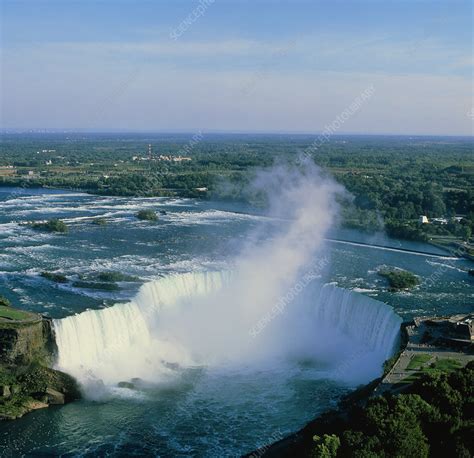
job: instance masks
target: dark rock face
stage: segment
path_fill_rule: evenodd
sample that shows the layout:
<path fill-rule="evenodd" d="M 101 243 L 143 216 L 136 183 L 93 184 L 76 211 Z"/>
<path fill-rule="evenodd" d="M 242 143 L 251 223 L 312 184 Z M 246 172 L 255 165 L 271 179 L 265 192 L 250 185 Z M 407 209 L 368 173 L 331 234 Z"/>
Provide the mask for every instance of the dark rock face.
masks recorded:
<path fill-rule="evenodd" d="M 44 347 L 46 351 L 54 361 L 55 357 L 56 358 L 58 350 L 55 337 L 54 329 L 51 318 L 43 317 L 42 323 L 43 327 L 43 337 Z"/>
<path fill-rule="evenodd" d="M 0 323 L 0 363 L 13 364 L 26 364 L 39 359 L 44 359 L 52 361 L 57 352 L 57 347 L 55 341 L 54 332 L 51 319 L 43 317 L 39 317 L 37 321 L 13 324 L 7 323 L 6 324 Z"/>
<path fill-rule="evenodd" d="M 42 320 L 38 320 L 37 322 L 25 324 L 20 324 L 13 326 L 8 326 L 0 327 L 0 361 L 10 364 L 26 364 L 41 356 L 46 356 L 45 352 L 47 340 L 49 339 L 47 325 L 44 325 Z"/>
<path fill-rule="evenodd" d="M 78 385 L 74 378 L 62 372 L 55 370 L 50 367 L 54 361 L 57 351 L 52 323 L 50 319 L 38 316 L 38 319 L 26 322 L 0 323 L 0 419 L 13 419 L 18 418 L 31 411 L 51 405 L 60 405 L 72 401 L 81 397 Z"/>
<path fill-rule="evenodd" d="M 4 324 L 0 322 L 0 363 L 15 364 L 26 364 L 39 359 L 52 361 L 56 353 L 57 349 L 51 320 L 47 318 L 42 318 L 40 316 L 36 322 L 20 323 L 13 325 L 9 323 Z"/>
<path fill-rule="evenodd" d="M 121 388 L 135 389 L 135 385 L 133 383 L 124 381 L 122 381 L 118 383 L 117 386 Z"/>
<path fill-rule="evenodd" d="M 46 390 L 47 403 L 51 405 L 60 405 L 65 404 L 65 396 L 64 394 L 53 389 L 48 387 Z"/>
<path fill-rule="evenodd" d="M 7 399 L 10 398 L 11 394 L 11 391 L 9 386 L 7 385 L 3 386 L 0 386 L 0 397 L 3 397 Z"/>

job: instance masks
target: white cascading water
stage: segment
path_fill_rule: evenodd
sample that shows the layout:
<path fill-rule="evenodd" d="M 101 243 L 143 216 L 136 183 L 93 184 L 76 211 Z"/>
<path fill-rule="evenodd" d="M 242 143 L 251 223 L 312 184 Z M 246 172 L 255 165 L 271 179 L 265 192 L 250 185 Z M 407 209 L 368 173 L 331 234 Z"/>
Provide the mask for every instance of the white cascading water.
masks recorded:
<path fill-rule="evenodd" d="M 153 324 L 163 309 L 174 306 L 182 299 L 195 298 L 218 289 L 221 285 L 221 276 L 184 274 L 171 276 L 143 285 L 135 299 L 129 303 L 116 305 L 107 309 L 86 311 L 77 315 L 53 321 L 58 352 L 57 368 L 73 375 L 84 383 L 100 379 L 106 384 L 112 384 L 135 377 L 154 380 L 171 372 L 166 362 L 192 363 L 178 345 L 171 347 L 169 343 L 153 333 Z"/>
<path fill-rule="evenodd" d="M 78 315 L 54 321 L 58 351 L 57 368 L 76 376 L 85 386 L 89 381 L 102 380 L 107 386 L 136 377 L 152 382 L 162 381 L 175 373 L 176 368 L 200 365 L 226 364 L 225 355 L 234 356 L 226 347 L 227 341 L 217 334 L 216 341 L 207 342 L 209 330 L 201 330 L 193 312 L 187 322 L 187 313 L 196 303 L 200 309 L 207 298 L 212 303 L 233 279 L 229 272 L 209 272 L 173 275 L 144 285 L 134 301 L 101 310 L 87 311 Z M 231 322 L 241 337 L 241 347 L 251 344 L 240 360 L 262 369 L 262 360 L 283 361 L 304 359 L 327 360 L 332 364 L 329 376 L 349 381 L 363 381 L 379 375 L 383 361 L 393 353 L 398 337 L 401 320 L 388 305 L 351 291 L 314 282 L 294 302 L 294 306 L 279 317 L 254 339 L 241 329 L 241 323 Z M 178 318 L 186 323 L 183 327 L 177 326 Z M 190 336 L 190 329 L 197 326 L 195 334 Z"/>
<path fill-rule="evenodd" d="M 344 195 L 343 189 L 311 164 L 307 163 L 291 169 L 281 166 L 260 173 L 253 184 L 254 190 L 267 196 L 271 215 L 277 217 L 278 226 L 271 231 L 266 227 L 249 239 L 239 256 L 232 263 L 232 273 L 192 273 L 172 276 L 144 285 L 133 302 L 97 311 L 89 311 L 54 322 L 58 349 L 58 368 L 74 375 L 87 387 L 88 382 L 100 380 L 107 386 L 136 377 L 151 381 L 161 381 L 175 374 L 181 368 L 193 366 L 218 367 L 254 367 L 259 370 L 280 368 L 303 361 L 319 364 L 327 368 L 326 376 L 352 381 L 364 381 L 380 374 L 382 362 L 391 354 L 401 322 L 389 306 L 357 294 L 306 280 L 318 260 L 323 260 L 324 240 L 339 212 L 335 197 Z M 297 291 L 289 302 L 275 314 L 275 307 L 292 290 Z"/>

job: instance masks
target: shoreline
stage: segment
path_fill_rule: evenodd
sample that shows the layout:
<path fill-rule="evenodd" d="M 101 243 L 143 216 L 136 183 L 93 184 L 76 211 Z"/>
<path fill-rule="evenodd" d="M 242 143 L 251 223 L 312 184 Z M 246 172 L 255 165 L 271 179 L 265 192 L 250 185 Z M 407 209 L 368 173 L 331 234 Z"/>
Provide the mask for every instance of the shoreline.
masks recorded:
<path fill-rule="evenodd" d="M 397 395 L 406 392 L 417 379 L 414 374 L 421 376 L 424 370 L 428 370 L 428 364 L 438 357 L 442 360 L 457 359 L 461 361 L 458 367 L 464 367 L 474 361 L 474 314 L 458 315 L 427 317 L 417 317 L 410 321 L 403 322 L 400 327 L 400 347 L 398 352 L 384 364 L 384 374 L 342 397 L 335 409 L 328 410 L 307 423 L 304 427 L 280 440 L 243 455 L 243 458 L 258 458 L 262 457 L 275 458 L 298 456 L 307 442 L 313 438 L 314 432 L 324 428 L 326 424 L 348 418 L 350 411 L 355 407 L 362 407 L 372 398 L 390 395 Z M 469 319 L 470 339 L 460 339 L 455 333 L 457 324 Z M 429 352 L 432 357 L 420 365 L 420 372 L 415 369 L 409 370 L 410 362 Z M 424 341 L 427 331 L 426 327 L 435 328 L 438 333 L 431 341 Z M 454 324 L 452 329 L 447 328 L 450 323 Z M 391 363 L 387 368 L 386 363 Z"/>
<path fill-rule="evenodd" d="M 460 259 L 466 259 L 474 262 L 474 257 L 465 250 L 456 245 L 457 249 L 452 248 L 429 240 L 413 240 L 398 238 L 392 238 L 382 232 L 389 240 L 421 243 L 432 246 L 444 252 L 445 254 L 400 247 L 388 245 L 383 245 L 338 238 L 327 238 L 324 240 L 334 243 L 348 243 L 359 246 L 371 248 L 386 249 L 399 252 L 417 254 L 447 259 L 455 258 Z M 99 193 L 93 190 L 77 188 L 62 188 L 50 186 L 35 186 L 31 187 L 11 186 L 4 186 L 0 181 L 0 189 L 5 188 L 28 190 L 44 190 L 61 191 L 73 193 L 77 192 L 93 196 L 103 197 L 104 196 L 114 197 L 143 198 L 143 196 L 129 195 L 119 195 L 115 193 Z M 177 193 L 174 197 L 179 197 L 191 199 L 202 200 L 204 196 L 200 197 L 181 195 Z M 367 232 L 356 228 L 352 228 L 343 224 L 342 228 L 356 231 L 362 234 L 367 234 Z M 160 196 L 147 196 L 144 198 L 162 198 L 173 197 L 169 195 L 164 195 Z M 230 211 L 231 213 L 255 215 L 255 213 L 236 211 Z M 222 202 L 225 200 L 216 200 L 216 202 Z M 376 231 L 370 234 L 380 233 Z"/>

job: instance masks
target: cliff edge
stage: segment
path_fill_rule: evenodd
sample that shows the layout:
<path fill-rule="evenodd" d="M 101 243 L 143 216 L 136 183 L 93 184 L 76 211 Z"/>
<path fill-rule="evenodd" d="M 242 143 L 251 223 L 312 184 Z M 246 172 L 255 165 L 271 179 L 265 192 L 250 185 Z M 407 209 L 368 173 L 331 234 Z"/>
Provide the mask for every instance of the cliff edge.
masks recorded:
<path fill-rule="evenodd" d="M 80 398 L 80 393 L 76 381 L 69 375 L 51 368 L 55 358 L 56 347 L 51 320 L 40 315 L 20 310 L 7 306 L 0 306 L 0 420 L 19 418 L 30 411 L 54 405 L 62 404 Z"/>

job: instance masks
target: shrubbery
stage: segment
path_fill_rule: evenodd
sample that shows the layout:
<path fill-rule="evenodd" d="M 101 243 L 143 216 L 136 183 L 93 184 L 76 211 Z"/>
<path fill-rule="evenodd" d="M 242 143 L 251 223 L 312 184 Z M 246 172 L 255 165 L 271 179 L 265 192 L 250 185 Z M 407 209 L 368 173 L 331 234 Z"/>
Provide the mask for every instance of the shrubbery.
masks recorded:
<path fill-rule="evenodd" d="M 68 281 L 67 277 L 65 275 L 56 273 L 48 272 L 45 271 L 41 273 L 42 277 L 54 282 L 59 283 L 67 283 Z"/>
<path fill-rule="evenodd" d="M 101 281 L 102 282 L 135 282 L 139 280 L 137 277 L 121 273 L 122 272 L 116 272 L 111 271 L 107 272 L 102 272 L 97 275 L 97 279 Z"/>
<path fill-rule="evenodd" d="M 46 222 L 37 222 L 30 224 L 33 229 L 49 231 L 50 232 L 55 232 L 64 233 L 68 232 L 68 226 L 62 221 L 58 219 L 52 219 Z"/>
<path fill-rule="evenodd" d="M 155 211 L 151 210 L 140 210 L 136 215 L 138 219 L 143 220 L 151 221 L 155 221 L 159 218 L 158 217 Z"/>
<path fill-rule="evenodd" d="M 120 290 L 120 288 L 117 284 L 108 282 L 100 282 L 84 281 L 80 280 L 82 281 L 76 281 L 71 285 L 74 287 L 78 288 L 91 289 L 107 291 L 116 291 Z"/>
<path fill-rule="evenodd" d="M 444 456 L 449 457 L 469 457 L 474 455 L 473 405 L 474 387 L 474 362 L 470 362 L 465 368 L 446 373 L 436 371 L 424 375 L 410 387 L 406 393 L 394 396 L 371 398 L 364 407 L 358 406 L 351 408 L 347 416 L 328 414 L 314 424 L 311 431 L 304 432 L 307 437 L 302 451 L 297 451 L 301 456 L 324 457 L 391 457 L 416 458 Z"/>
<path fill-rule="evenodd" d="M 385 277 L 389 281 L 390 289 L 397 290 L 411 288 L 419 284 L 420 282 L 419 277 L 410 272 L 404 270 L 398 269 L 382 269 L 377 273 L 381 276 Z"/>

